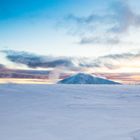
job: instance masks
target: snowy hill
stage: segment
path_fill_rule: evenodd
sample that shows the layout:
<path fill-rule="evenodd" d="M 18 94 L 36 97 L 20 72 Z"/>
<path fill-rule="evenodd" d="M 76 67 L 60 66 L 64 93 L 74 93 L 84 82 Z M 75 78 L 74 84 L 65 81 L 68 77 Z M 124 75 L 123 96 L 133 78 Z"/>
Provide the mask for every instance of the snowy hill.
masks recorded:
<path fill-rule="evenodd" d="M 78 73 L 80 74 L 77 74 L 62 80 L 57 83 L 62 84 L 121 84 L 107 79 L 104 79 L 99 77 L 91 76 L 93 75 L 82 73 Z"/>

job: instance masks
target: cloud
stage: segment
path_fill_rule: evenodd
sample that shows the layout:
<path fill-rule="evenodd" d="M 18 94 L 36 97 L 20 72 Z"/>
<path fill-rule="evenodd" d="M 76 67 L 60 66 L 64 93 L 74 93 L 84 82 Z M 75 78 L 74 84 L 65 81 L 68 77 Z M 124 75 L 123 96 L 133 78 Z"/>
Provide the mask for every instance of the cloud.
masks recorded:
<path fill-rule="evenodd" d="M 106 38 L 108 37 L 104 38 L 98 38 L 100 37 L 91 38 L 93 37 L 89 38 L 91 37 L 85 38 L 87 37 L 83 38 L 85 37 L 81 38 L 80 42 L 79 43 L 84 45 L 85 44 L 93 44 L 91 43 L 96 44 L 116 44 L 120 43 L 120 40 L 117 38 Z"/>
<path fill-rule="evenodd" d="M 98 58 L 94 60 L 93 64 L 96 65 L 94 64 L 98 64 L 97 68 L 98 67 L 104 67 L 111 70 L 120 68 L 121 67 L 125 67 L 125 63 L 126 64 L 131 66 L 133 64 L 130 62 L 135 60 L 139 61 L 140 59 L 140 52 L 136 53 L 129 53 L 115 54 L 109 55 L 98 57 Z"/>
<path fill-rule="evenodd" d="M 6 69 L 4 68 L 6 67 L 2 64 L 0 64 L 0 70 Z"/>
<path fill-rule="evenodd" d="M 69 26 L 67 26 L 68 28 L 69 33 L 70 33 L 79 37 L 79 42 L 77 43 L 84 44 L 115 44 L 113 45 L 121 43 L 125 44 L 126 42 L 122 40 L 122 36 L 123 34 L 128 32 L 131 26 L 136 28 L 140 27 L 140 15 L 132 11 L 127 2 L 117 0 L 111 4 L 106 12 L 102 13 L 98 12 L 99 13 L 93 13 L 87 16 L 79 16 L 72 14 L 71 14 L 66 17 L 65 18 L 66 24 L 67 22 Z"/>
<path fill-rule="evenodd" d="M 116 20 L 117 23 L 112 29 L 113 32 L 124 32 L 128 31 L 131 26 L 135 27 L 139 27 L 140 25 L 140 15 L 137 14 L 132 11 L 132 10 L 126 2 L 119 1 L 117 2 L 116 2 L 112 4 L 112 8 L 114 9 L 114 16 Z"/>
<path fill-rule="evenodd" d="M 55 57 L 47 56 L 43 56 L 30 53 L 26 52 L 15 51 L 11 50 L 3 50 L 2 52 L 6 54 L 7 59 L 10 60 L 10 61 L 18 64 L 22 64 L 26 65 L 31 68 L 39 68 L 37 67 L 44 68 L 48 68 L 63 67 L 72 67 L 73 65 L 71 61 L 70 62 L 69 58 Z"/>
<path fill-rule="evenodd" d="M 117 60 L 121 60 L 124 59 L 122 60 L 126 59 L 126 60 L 130 59 L 139 58 L 140 60 L 140 52 L 136 53 L 124 53 L 120 54 L 108 55 L 101 57 L 99 58 L 104 59 L 108 59 Z"/>
<path fill-rule="evenodd" d="M 99 76 L 97 75 L 105 77 L 108 79 L 111 79 L 115 81 L 119 81 L 118 82 L 120 81 L 126 84 L 139 84 L 140 82 L 140 73 L 100 73 L 96 75 Z"/>
<path fill-rule="evenodd" d="M 19 64 L 23 64 L 31 68 L 52 68 L 54 69 L 54 73 L 63 71 L 71 71 L 76 72 L 84 70 L 86 67 L 86 69 L 90 68 L 95 69 L 100 69 L 105 68 L 109 70 L 113 70 L 117 69 L 121 67 L 125 67 L 125 63 L 126 64 L 130 66 L 132 65 L 131 61 L 139 61 L 140 59 L 140 52 L 136 53 L 128 53 L 116 54 L 112 54 L 104 56 L 101 56 L 95 59 L 96 58 L 87 58 L 83 57 L 79 58 L 75 57 L 60 57 L 46 56 L 42 56 L 26 52 L 22 52 L 10 50 L 8 51 L 6 50 L 2 51 L 2 52 L 6 54 L 7 59 L 14 63 Z"/>

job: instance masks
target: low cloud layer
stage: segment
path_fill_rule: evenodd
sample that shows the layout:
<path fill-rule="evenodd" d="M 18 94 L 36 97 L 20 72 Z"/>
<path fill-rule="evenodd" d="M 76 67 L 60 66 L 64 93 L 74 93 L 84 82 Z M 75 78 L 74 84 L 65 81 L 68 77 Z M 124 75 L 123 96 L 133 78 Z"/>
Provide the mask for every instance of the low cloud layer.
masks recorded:
<path fill-rule="evenodd" d="M 87 68 L 100 69 L 105 68 L 109 70 L 113 70 L 117 69 L 121 67 L 125 67 L 125 63 L 126 64 L 130 66 L 132 65 L 131 61 L 134 61 L 139 62 L 140 58 L 140 52 L 136 53 L 131 53 L 115 54 L 103 56 L 101 56 L 95 59 L 93 58 L 85 58 L 63 57 L 44 56 L 33 54 L 26 52 L 22 52 L 10 50 L 1 51 L 6 54 L 6 58 L 10 61 L 17 64 L 23 64 L 29 67 L 30 68 L 51 68 L 58 69 L 58 68 L 62 69 L 62 72 L 65 69 L 72 71 L 79 71 L 85 68 Z"/>
<path fill-rule="evenodd" d="M 108 7 L 108 12 L 100 13 L 94 13 L 88 16 L 78 16 L 74 14 L 71 14 L 66 17 L 65 20 L 69 25 L 69 32 L 73 34 L 73 35 L 77 35 L 80 38 L 79 43 L 82 44 L 108 44 L 129 43 L 122 40 L 122 35 L 127 32 L 129 31 L 130 27 L 132 27 L 136 28 L 140 27 L 140 15 L 135 13 L 129 6 L 126 1 L 120 1 L 118 0 L 111 4 L 109 8 Z"/>
<path fill-rule="evenodd" d="M 136 53 L 130 53 L 114 54 L 103 56 L 101 56 L 95 59 L 96 58 L 87 58 L 79 57 L 81 58 L 67 57 L 63 57 L 43 56 L 34 54 L 26 52 L 23 52 L 11 50 L 4 50 L 0 52 L 6 53 L 5 54 L 6 58 L 11 62 L 15 63 L 16 64 L 14 68 L 12 69 L 6 69 L 9 71 L 5 71 L 5 66 L 1 64 L 0 65 L 0 76 L 3 78 L 7 77 L 11 78 L 29 78 L 46 79 L 57 80 L 57 79 L 66 77 L 72 74 L 73 73 L 85 72 L 92 73 L 96 74 L 97 76 L 101 76 L 114 80 L 123 81 L 124 83 L 128 83 L 132 82 L 133 84 L 133 80 L 138 83 L 139 83 L 139 73 L 136 73 L 135 68 L 140 70 L 140 62 L 139 64 L 140 58 L 140 52 Z M 17 65 L 18 67 L 20 63 L 22 69 L 22 65 L 26 65 L 26 66 L 35 70 L 37 68 L 42 68 L 48 71 L 47 72 L 47 73 L 42 72 L 42 70 L 40 73 L 30 70 L 32 71 L 21 71 L 15 70 Z M 116 71 L 122 68 L 123 68 L 127 70 L 128 67 L 128 71 Z M 129 68 L 134 68 L 133 71 L 129 71 Z M 126 74 L 129 73 L 129 75 Z M 50 68 L 52 69 L 47 69 Z"/>

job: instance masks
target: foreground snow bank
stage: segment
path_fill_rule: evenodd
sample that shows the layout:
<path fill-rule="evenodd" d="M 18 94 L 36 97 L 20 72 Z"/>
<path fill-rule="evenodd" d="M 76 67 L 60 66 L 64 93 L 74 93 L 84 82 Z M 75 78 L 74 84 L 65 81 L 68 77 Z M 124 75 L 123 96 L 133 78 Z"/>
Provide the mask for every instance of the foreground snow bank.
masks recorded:
<path fill-rule="evenodd" d="M 0 85 L 0 140 L 140 140 L 140 86 L 126 86 L 120 85 L 110 86 L 80 85 L 73 86 L 75 85 L 20 85 L 9 84 L 5 85 Z"/>

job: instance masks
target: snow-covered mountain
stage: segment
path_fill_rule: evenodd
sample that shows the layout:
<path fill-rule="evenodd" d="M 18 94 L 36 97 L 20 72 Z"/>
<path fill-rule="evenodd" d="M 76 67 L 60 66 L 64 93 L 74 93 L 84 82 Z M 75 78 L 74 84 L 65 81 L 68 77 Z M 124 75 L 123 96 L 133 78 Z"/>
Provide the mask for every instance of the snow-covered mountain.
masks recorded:
<path fill-rule="evenodd" d="M 58 84 L 121 84 L 117 82 L 116 82 L 106 79 L 104 79 L 99 77 L 93 76 L 89 74 L 82 73 L 78 73 L 78 74 L 71 76 L 58 82 Z"/>

